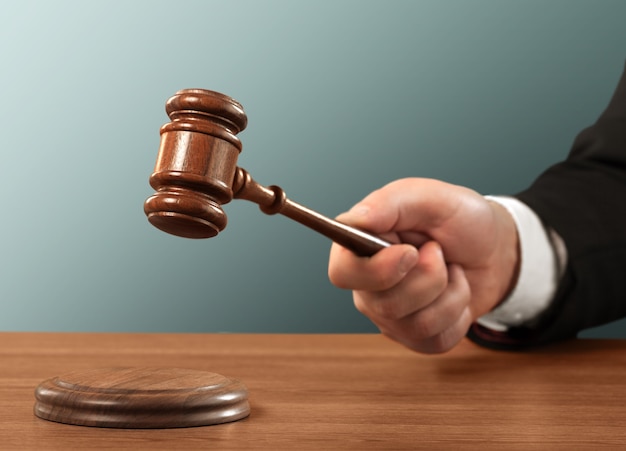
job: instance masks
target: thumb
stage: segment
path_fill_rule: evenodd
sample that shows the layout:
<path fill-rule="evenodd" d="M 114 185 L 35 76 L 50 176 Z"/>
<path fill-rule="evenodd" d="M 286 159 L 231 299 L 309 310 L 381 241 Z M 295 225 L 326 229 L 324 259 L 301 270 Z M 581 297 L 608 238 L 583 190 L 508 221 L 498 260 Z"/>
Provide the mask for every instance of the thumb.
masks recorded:
<path fill-rule="evenodd" d="M 339 221 L 380 234 L 388 232 L 417 231 L 428 231 L 439 226 L 456 213 L 462 204 L 470 202 L 476 194 L 468 189 L 431 179 L 415 178 L 407 178 L 394 181 L 371 193 L 348 211 L 337 218 Z"/>

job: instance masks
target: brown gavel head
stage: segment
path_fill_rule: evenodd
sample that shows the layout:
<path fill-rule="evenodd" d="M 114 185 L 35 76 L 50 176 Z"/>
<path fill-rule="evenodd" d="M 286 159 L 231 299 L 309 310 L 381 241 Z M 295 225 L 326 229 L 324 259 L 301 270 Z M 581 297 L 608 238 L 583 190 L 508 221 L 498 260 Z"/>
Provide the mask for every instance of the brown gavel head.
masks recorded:
<path fill-rule="evenodd" d="M 226 227 L 227 219 L 221 205 L 233 200 L 233 184 L 237 169 L 237 160 L 242 148 L 241 142 L 236 135 L 247 126 L 247 117 L 240 103 L 229 97 L 213 91 L 198 89 L 185 89 L 178 92 L 166 102 L 166 112 L 172 121 L 160 127 L 161 143 L 154 171 L 150 178 L 150 185 L 157 191 L 144 203 L 144 210 L 151 224 L 167 233 L 188 238 L 208 238 L 216 235 Z"/>

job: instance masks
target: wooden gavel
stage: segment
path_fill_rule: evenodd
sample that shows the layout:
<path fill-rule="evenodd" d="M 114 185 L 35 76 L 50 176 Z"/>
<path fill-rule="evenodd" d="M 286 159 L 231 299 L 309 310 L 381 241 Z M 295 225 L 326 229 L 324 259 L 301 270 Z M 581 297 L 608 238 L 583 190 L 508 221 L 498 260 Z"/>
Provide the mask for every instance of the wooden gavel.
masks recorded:
<path fill-rule="evenodd" d="M 322 234 L 361 256 L 370 256 L 390 244 L 382 239 L 324 216 L 288 199 L 282 189 L 277 186 L 265 187 L 255 182 L 247 171 L 236 166 L 238 157 L 243 145 L 237 136 L 247 126 L 247 117 L 240 103 L 229 97 L 213 91 L 198 89 L 185 89 L 178 92 L 166 102 L 166 111 L 171 121 L 160 128 L 161 143 L 154 171 L 150 178 L 150 185 L 157 191 L 144 203 L 144 210 L 151 224 L 167 233 L 188 238 L 208 238 L 217 235 L 227 225 L 227 218 L 221 206 L 235 198 L 244 199 L 258 204 L 265 214 L 282 214 Z"/>

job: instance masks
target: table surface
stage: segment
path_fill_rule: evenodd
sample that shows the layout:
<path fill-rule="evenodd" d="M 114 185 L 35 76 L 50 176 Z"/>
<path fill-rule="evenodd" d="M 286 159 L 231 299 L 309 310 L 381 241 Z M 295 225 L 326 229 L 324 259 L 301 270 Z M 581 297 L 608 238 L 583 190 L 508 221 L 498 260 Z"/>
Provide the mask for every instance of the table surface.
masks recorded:
<path fill-rule="evenodd" d="M 320 450 L 483 449 L 617 449 L 626 444 L 626 342 L 614 340 L 578 340 L 528 352 L 506 352 L 483 349 L 467 340 L 447 354 L 432 356 L 418 355 L 376 334 L 349 335 L 204 334 L 31 333 L 0 332 L 0 449 L 118 449 Z M 145 430 L 98 428 L 67 425 L 42 420 L 33 415 L 34 389 L 41 381 L 70 371 L 113 366 L 155 366 L 200 369 L 243 380 L 250 392 L 251 416 L 233 423 L 191 428 Z"/>

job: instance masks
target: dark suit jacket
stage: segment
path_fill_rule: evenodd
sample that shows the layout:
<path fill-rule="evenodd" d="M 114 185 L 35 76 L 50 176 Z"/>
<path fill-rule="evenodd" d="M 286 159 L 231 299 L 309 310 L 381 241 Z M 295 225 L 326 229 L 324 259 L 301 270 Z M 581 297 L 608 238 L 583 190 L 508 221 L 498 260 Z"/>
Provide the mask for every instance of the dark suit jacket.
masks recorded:
<path fill-rule="evenodd" d="M 548 168 L 528 189 L 515 196 L 534 210 L 545 224 L 553 228 L 564 240 L 568 253 L 568 264 L 552 307 L 533 324 L 512 329 L 505 334 L 497 334 L 475 324 L 470 332 L 469 337 L 485 346 L 507 348 L 532 346 L 574 337 L 581 330 L 626 317 L 626 69 L 609 104 L 596 123 L 582 131 L 576 138 L 567 160 Z"/>

